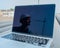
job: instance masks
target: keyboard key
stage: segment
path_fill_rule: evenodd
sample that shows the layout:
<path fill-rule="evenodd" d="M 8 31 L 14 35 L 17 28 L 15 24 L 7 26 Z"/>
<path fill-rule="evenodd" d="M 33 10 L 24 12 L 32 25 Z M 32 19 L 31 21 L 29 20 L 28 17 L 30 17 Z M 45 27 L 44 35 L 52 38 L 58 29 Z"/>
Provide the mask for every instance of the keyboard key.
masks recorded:
<path fill-rule="evenodd" d="M 48 41 L 48 39 L 40 38 L 35 37 L 31 36 L 33 37 L 29 36 L 22 35 L 14 34 L 10 34 L 2 37 L 5 38 L 18 41 L 23 42 L 29 43 L 35 45 L 41 46 L 42 45 L 46 45 Z"/>

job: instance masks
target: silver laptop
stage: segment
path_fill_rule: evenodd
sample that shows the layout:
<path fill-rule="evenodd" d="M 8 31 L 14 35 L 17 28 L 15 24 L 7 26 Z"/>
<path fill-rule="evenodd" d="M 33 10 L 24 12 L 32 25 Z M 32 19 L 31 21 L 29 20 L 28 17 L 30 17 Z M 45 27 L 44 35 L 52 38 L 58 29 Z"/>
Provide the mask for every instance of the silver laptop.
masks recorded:
<path fill-rule="evenodd" d="M 8 34 L 2 37 L 4 38 L 14 40 L 16 41 L 28 43 L 34 45 L 42 46 L 43 44 L 43 46 L 47 45 L 50 40 L 53 39 L 53 34 L 54 20 L 55 6 L 55 4 L 48 4 L 44 5 L 35 5 L 21 6 L 16 6 L 15 9 L 14 18 L 13 22 L 12 33 Z"/>

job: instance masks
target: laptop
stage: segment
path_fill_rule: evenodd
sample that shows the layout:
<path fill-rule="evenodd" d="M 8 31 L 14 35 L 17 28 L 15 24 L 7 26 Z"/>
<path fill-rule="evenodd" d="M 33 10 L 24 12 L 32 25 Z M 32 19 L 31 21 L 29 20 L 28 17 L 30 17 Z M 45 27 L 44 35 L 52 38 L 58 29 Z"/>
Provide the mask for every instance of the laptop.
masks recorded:
<path fill-rule="evenodd" d="M 20 6 L 16 6 L 15 8 L 14 17 L 12 29 L 12 32 L 6 35 L 2 36 L 2 38 L 14 40 L 20 42 L 22 42 L 34 45 L 40 46 L 44 46 L 48 44 L 50 40 L 54 39 L 53 38 L 53 34 L 54 20 L 55 8 L 55 4 L 46 4 L 44 5 L 30 5 Z"/>

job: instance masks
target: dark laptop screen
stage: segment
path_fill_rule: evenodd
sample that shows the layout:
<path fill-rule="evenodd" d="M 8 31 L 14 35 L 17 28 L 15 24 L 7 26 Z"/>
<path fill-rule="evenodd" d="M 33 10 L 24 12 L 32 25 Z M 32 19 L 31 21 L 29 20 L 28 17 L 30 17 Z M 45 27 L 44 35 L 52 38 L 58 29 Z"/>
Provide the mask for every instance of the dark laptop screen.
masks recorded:
<path fill-rule="evenodd" d="M 32 34 L 31 35 L 39 36 L 52 37 L 53 37 L 53 31 L 54 19 L 55 5 L 56 4 L 49 4 L 45 5 L 36 5 L 22 6 L 16 6 L 15 9 L 14 18 L 12 31 L 14 32 L 21 33 L 30 34 L 28 35 Z"/>

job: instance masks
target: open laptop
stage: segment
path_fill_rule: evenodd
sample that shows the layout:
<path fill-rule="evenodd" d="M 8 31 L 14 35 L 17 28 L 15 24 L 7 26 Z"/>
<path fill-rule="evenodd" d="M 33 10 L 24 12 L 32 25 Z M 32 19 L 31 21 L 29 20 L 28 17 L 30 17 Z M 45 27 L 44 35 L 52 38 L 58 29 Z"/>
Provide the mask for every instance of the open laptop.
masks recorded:
<path fill-rule="evenodd" d="M 44 5 L 34 5 L 20 6 L 16 6 L 15 9 L 14 18 L 13 22 L 12 33 L 8 34 L 2 37 L 4 38 L 13 40 L 21 42 L 23 42 L 31 44 L 40 46 L 44 46 L 47 45 L 50 40 L 53 39 L 53 34 L 54 20 L 55 6 L 55 4 L 48 4 Z"/>

